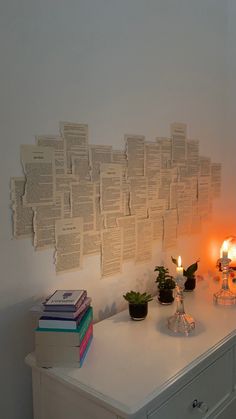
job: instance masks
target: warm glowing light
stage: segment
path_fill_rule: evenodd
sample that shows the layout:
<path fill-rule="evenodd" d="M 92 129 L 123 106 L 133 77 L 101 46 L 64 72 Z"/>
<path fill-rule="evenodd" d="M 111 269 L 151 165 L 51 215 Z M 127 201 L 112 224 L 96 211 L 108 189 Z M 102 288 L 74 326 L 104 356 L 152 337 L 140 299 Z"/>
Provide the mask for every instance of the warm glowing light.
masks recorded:
<path fill-rule="evenodd" d="M 231 258 L 230 266 L 236 266 L 236 237 L 234 236 L 228 236 L 224 241 L 221 247 L 221 251 L 222 257 L 228 257 L 230 260 Z M 225 256 L 226 254 L 227 252 L 227 256 Z"/>
<path fill-rule="evenodd" d="M 178 267 L 181 267 L 182 265 L 182 263 L 181 256 L 178 256 Z"/>
<path fill-rule="evenodd" d="M 222 257 L 224 258 L 228 258 L 228 246 L 229 248 L 228 243 L 228 242 L 226 239 L 223 243 L 222 248 Z"/>

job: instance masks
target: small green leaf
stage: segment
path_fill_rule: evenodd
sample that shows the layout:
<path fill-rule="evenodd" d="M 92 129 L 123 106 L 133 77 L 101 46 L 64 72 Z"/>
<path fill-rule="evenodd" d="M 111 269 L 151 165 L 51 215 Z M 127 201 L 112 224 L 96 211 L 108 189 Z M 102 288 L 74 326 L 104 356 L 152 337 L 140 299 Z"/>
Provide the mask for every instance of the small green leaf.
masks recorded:
<path fill-rule="evenodd" d="M 171 256 L 172 261 L 177 267 L 178 265 L 177 259 L 176 259 Z"/>

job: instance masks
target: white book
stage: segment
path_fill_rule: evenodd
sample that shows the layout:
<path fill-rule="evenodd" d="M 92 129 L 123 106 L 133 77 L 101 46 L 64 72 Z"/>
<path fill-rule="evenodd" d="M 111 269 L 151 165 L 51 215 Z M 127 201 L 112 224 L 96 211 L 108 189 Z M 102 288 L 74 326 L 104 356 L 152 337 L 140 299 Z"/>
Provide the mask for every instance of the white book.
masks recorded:
<path fill-rule="evenodd" d="M 85 294 L 86 290 L 56 290 L 50 298 L 44 303 L 45 307 L 51 306 L 76 306 L 81 297 Z"/>

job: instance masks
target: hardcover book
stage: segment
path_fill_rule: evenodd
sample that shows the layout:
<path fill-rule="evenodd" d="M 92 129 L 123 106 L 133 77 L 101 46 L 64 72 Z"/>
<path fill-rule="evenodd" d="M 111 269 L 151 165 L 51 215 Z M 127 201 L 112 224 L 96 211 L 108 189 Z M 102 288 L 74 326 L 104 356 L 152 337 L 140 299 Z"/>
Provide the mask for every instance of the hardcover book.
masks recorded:
<path fill-rule="evenodd" d="M 85 295 L 87 295 L 86 290 L 56 290 L 44 303 L 46 309 L 51 308 L 59 307 L 70 308 L 75 308 L 78 304 L 81 298 Z"/>
<path fill-rule="evenodd" d="M 90 325 L 82 341 L 80 346 L 76 346 L 50 345 L 36 345 L 35 351 L 36 357 L 37 365 L 42 367 L 69 366 L 81 367 L 93 337 L 93 326 L 91 322 Z"/>
<path fill-rule="evenodd" d="M 84 310 L 90 306 L 91 302 L 91 298 L 85 296 L 85 299 L 83 299 L 83 296 L 79 302 L 78 306 L 76 306 L 76 311 L 65 311 L 39 310 L 38 313 L 40 313 L 42 317 L 43 316 L 49 316 L 50 318 L 73 319 L 77 318 Z"/>

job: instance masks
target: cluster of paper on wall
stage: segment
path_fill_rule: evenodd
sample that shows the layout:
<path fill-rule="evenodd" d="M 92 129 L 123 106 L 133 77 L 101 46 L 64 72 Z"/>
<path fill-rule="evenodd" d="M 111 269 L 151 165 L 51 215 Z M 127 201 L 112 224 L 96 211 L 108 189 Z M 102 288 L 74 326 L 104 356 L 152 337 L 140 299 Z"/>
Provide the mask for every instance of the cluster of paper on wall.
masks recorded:
<path fill-rule="evenodd" d="M 123 150 L 114 150 L 112 146 L 100 145 L 88 145 L 88 126 L 84 124 L 64 122 L 60 124 L 60 135 L 37 136 L 35 145 L 21 145 L 21 160 L 24 172 L 24 177 L 11 178 L 11 195 L 13 214 L 13 234 L 15 238 L 31 237 L 35 250 L 55 248 L 54 261 L 57 274 L 81 269 L 83 265 L 83 258 L 95 254 L 101 254 L 101 273 L 103 277 L 122 272 L 122 266 L 125 261 L 144 262 L 151 260 L 153 244 L 160 241 L 164 250 L 176 247 L 178 236 L 189 235 L 199 232 L 203 221 L 210 218 L 212 210 L 212 200 L 220 196 L 221 180 L 221 165 L 199 154 L 199 141 L 187 139 L 186 124 L 178 123 L 171 124 L 170 138 L 157 137 L 153 142 L 145 141 L 145 137 L 137 135 L 125 135 Z"/>

